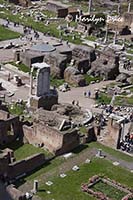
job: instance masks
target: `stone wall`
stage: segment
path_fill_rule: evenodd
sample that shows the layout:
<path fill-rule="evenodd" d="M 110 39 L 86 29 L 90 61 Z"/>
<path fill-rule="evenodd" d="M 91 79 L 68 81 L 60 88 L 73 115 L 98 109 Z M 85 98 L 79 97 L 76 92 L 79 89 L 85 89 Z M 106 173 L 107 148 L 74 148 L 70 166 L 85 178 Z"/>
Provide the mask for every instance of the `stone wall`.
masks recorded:
<path fill-rule="evenodd" d="M 106 80 L 114 80 L 119 74 L 119 58 L 118 56 L 114 56 L 113 52 L 112 51 L 112 55 L 103 54 L 101 53 L 100 57 L 98 57 L 95 61 L 91 63 L 91 69 L 89 70 L 89 74 L 94 76 L 101 77 Z"/>
<path fill-rule="evenodd" d="M 0 110 L 0 120 L 7 120 L 5 119 L 9 118 L 9 113 L 3 110 Z"/>
<path fill-rule="evenodd" d="M 32 171 L 36 168 L 41 166 L 41 165 L 45 163 L 46 159 L 45 161 L 45 157 L 43 153 L 38 153 L 40 154 L 36 154 L 32 156 L 22 160 L 14 162 L 8 165 L 7 175 L 9 179 L 12 179 L 17 177 L 18 176 L 28 173 Z"/>
<path fill-rule="evenodd" d="M 67 6 L 62 6 L 60 2 L 59 2 L 50 1 L 46 3 L 47 10 L 54 12 L 56 12 L 58 17 L 63 18 L 67 16 L 68 14 L 68 10 Z"/>
<path fill-rule="evenodd" d="M 133 22 L 133 12 L 128 12 L 130 13 L 124 13 L 123 18 L 124 16 L 124 21 L 125 25 L 126 25 L 130 26 Z"/>
<path fill-rule="evenodd" d="M 24 135 L 27 141 L 31 144 L 40 144 L 44 146 L 44 148 L 53 153 L 57 155 L 70 151 L 79 145 L 79 137 L 76 130 L 72 130 L 67 132 L 61 132 L 54 128 L 43 124 L 44 123 L 36 123 L 38 124 L 34 124 L 32 127 L 24 126 Z"/>
<path fill-rule="evenodd" d="M 77 132 L 77 130 L 71 130 L 71 131 L 63 135 L 63 139 L 62 148 L 56 151 L 56 155 L 59 155 L 64 153 L 69 152 L 75 148 L 79 146 L 80 142 L 79 136 Z"/>
<path fill-rule="evenodd" d="M 110 118 L 109 117 L 108 125 L 108 129 L 109 135 L 114 142 L 115 145 L 117 149 L 118 148 L 120 147 L 120 141 L 122 132 L 122 128 L 120 124 L 117 123 L 114 119 Z"/>
<path fill-rule="evenodd" d="M 70 54 L 72 53 L 68 53 L 68 55 L 67 55 L 64 53 L 61 54 L 57 52 L 55 52 L 45 55 L 44 59 L 44 63 L 45 62 L 51 66 L 51 75 L 58 78 L 64 78 L 64 71 L 66 68 L 68 63 L 70 63 L 72 55 Z"/>
<path fill-rule="evenodd" d="M 19 117 L 17 116 L 10 115 L 9 113 L 4 111 L 0 111 L 0 119 L 1 117 L 0 124 L 0 145 L 3 145 L 13 141 L 14 139 L 22 134 L 22 131 L 21 126 L 19 121 Z"/>
<path fill-rule="evenodd" d="M 24 6 L 22 7 L 27 7 L 32 5 L 30 0 L 9 0 L 9 3 L 13 3 L 17 5 Z"/>
<path fill-rule="evenodd" d="M 7 193 L 10 195 L 13 200 L 26 200 L 26 198 L 25 194 L 14 187 L 14 185 L 10 184 L 12 185 L 8 185 L 6 188 Z"/>
<path fill-rule="evenodd" d="M 50 110 L 51 108 L 54 104 L 58 104 L 58 94 L 51 94 L 49 95 L 40 97 L 32 96 L 30 98 L 30 108 L 33 110 L 35 110 L 41 107 L 47 110 Z"/>

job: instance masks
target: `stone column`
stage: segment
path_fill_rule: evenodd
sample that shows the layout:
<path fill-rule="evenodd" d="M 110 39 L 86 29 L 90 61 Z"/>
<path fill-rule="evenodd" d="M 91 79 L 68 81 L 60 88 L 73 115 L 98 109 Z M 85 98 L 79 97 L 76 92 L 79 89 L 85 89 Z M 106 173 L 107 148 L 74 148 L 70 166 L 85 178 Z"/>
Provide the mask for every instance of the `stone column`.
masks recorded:
<path fill-rule="evenodd" d="M 32 66 L 30 76 L 30 90 L 29 95 L 31 96 L 32 95 L 33 83 L 33 74 L 34 68 Z"/>
<path fill-rule="evenodd" d="M 89 4 L 88 13 L 91 14 L 92 4 L 92 0 L 89 0 Z"/>
<path fill-rule="evenodd" d="M 34 180 L 33 188 L 33 192 L 36 193 L 37 193 L 38 189 L 38 180 Z"/>
<path fill-rule="evenodd" d="M 117 36 L 117 31 L 115 31 L 113 43 L 115 46 L 116 42 Z"/>
<path fill-rule="evenodd" d="M 106 25 L 106 31 L 104 41 L 104 43 L 106 43 L 108 38 L 108 27 Z"/>
<path fill-rule="evenodd" d="M 40 69 L 38 69 L 37 72 L 37 76 L 36 89 L 36 96 L 40 97 L 41 95 L 42 97 L 42 91 L 43 77 Z"/>
<path fill-rule="evenodd" d="M 118 15 L 120 15 L 120 10 L 121 6 L 119 2 L 118 7 Z"/>
<path fill-rule="evenodd" d="M 128 8 L 128 14 L 130 11 L 131 7 L 131 3 L 129 1 Z"/>
<path fill-rule="evenodd" d="M 98 149 L 98 151 L 96 155 L 97 157 L 101 157 L 102 155 L 102 150 L 100 149 Z"/>
<path fill-rule="evenodd" d="M 40 97 L 41 96 L 48 94 L 49 94 L 50 88 L 50 67 L 46 67 L 39 69 L 37 72 L 37 81 L 36 92 L 36 96 Z"/>

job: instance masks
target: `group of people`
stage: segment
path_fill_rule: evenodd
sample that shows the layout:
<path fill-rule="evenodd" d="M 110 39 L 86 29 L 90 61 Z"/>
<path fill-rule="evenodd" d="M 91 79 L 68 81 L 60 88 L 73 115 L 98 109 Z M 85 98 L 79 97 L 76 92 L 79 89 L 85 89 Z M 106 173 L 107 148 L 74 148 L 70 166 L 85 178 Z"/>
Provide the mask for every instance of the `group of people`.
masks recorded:
<path fill-rule="evenodd" d="M 91 98 L 92 95 L 90 89 L 87 93 L 86 90 L 84 93 L 84 97 Z M 94 95 L 95 99 L 97 100 L 99 97 L 99 91 L 96 91 Z"/>
<path fill-rule="evenodd" d="M 133 134 L 127 133 L 127 135 L 125 135 L 125 139 L 120 143 L 120 147 L 122 151 L 131 152 L 133 149 Z"/>
<path fill-rule="evenodd" d="M 86 92 L 86 90 L 84 93 L 84 97 L 89 97 L 90 99 L 91 95 L 91 92 L 90 91 Z"/>
<path fill-rule="evenodd" d="M 131 62 L 132 61 L 128 60 L 124 62 L 123 68 L 127 70 L 131 70 Z"/>
<path fill-rule="evenodd" d="M 72 103 L 72 105 L 78 106 L 79 108 L 79 101 L 77 101 L 73 100 Z"/>

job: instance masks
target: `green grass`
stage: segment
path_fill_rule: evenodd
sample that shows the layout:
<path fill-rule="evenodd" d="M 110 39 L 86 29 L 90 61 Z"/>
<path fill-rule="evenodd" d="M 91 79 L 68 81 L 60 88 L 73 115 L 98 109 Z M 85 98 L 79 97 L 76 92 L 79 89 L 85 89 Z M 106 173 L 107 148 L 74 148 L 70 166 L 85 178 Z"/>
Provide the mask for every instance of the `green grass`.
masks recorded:
<path fill-rule="evenodd" d="M 88 144 L 90 148 L 91 146 L 91 148 L 94 147 L 98 149 L 101 149 L 105 152 L 119 159 L 125 160 L 125 161 L 129 162 L 133 162 L 133 157 L 127 155 L 117 150 L 115 150 L 111 148 L 99 143 L 100 142 L 92 142 Z"/>
<path fill-rule="evenodd" d="M 115 104 L 116 105 L 120 105 L 121 106 L 123 105 L 126 106 L 124 105 L 128 106 L 132 106 L 133 104 L 133 96 L 129 97 L 121 96 L 117 96 L 115 99 L 114 105 Z"/>
<path fill-rule="evenodd" d="M 51 86 L 54 86 L 59 87 L 61 85 L 65 83 L 64 79 L 58 79 L 51 76 L 50 77 L 50 82 Z"/>
<path fill-rule="evenodd" d="M 87 134 L 87 128 L 84 126 L 83 126 L 79 128 L 80 132 L 84 134 Z"/>
<path fill-rule="evenodd" d="M 25 159 L 25 158 L 33 155 L 39 153 L 44 153 L 46 155 L 50 155 L 50 153 L 46 151 L 45 151 L 42 149 L 34 146 L 30 144 L 23 144 L 23 145 L 19 147 L 19 148 L 14 151 L 14 153 L 16 160 L 20 160 Z"/>
<path fill-rule="evenodd" d="M 31 26 L 32 24 L 32 28 L 43 33 L 47 33 L 48 32 L 53 36 L 57 38 L 60 38 L 60 33 L 58 32 L 60 32 L 57 28 L 60 24 L 64 24 L 66 23 L 63 19 L 62 23 L 61 21 L 57 22 L 52 22 L 47 26 L 44 25 L 44 22 L 35 22 L 32 17 L 29 17 L 27 16 L 22 19 L 21 20 L 21 16 L 20 14 L 14 15 L 12 15 L 11 11 L 7 10 L 3 9 L 0 9 L 1 10 L 3 11 L 4 10 L 4 13 L 0 13 L 0 18 L 6 19 L 7 17 L 10 21 L 15 22 L 20 22 L 18 23 L 23 24 L 27 26 Z M 72 35 L 64 36 L 63 37 L 64 40 L 68 40 L 70 42 L 77 44 L 81 44 L 82 42 L 79 37 L 78 34 L 79 33 L 75 33 L 76 38 L 75 39 L 75 40 L 72 39 Z"/>
<path fill-rule="evenodd" d="M 87 36 L 85 39 L 92 41 L 95 41 L 97 38 L 94 36 Z"/>
<path fill-rule="evenodd" d="M 85 74 L 84 77 L 86 81 L 86 83 L 87 85 L 91 83 L 93 81 L 95 81 L 95 83 L 98 79 L 99 81 L 102 80 L 100 77 L 95 77 Z"/>
<path fill-rule="evenodd" d="M 87 194 L 81 191 L 81 184 L 88 181 L 90 177 L 96 174 L 103 174 L 106 176 L 119 182 L 122 184 L 132 187 L 133 185 L 131 174 L 131 173 L 119 167 L 114 166 L 109 162 L 105 160 L 101 159 L 96 159 L 96 158 L 91 161 L 93 162 L 89 164 L 85 164 L 81 166 L 80 165 L 80 170 L 76 172 L 73 172 L 72 170 L 67 173 L 67 177 L 63 178 L 57 177 L 51 177 L 51 179 L 47 179 L 53 181 L 53 185 L 49 186 L 48 186 L 44 184 L 40 185 L 38 195 L 43 199 L 52 200 L 50 199 L 55 199 L 62 200 L 60 199 L 69 200 L 89 200 L 94 200 L 96 199 Z M 46 191 L 50 191 L 51 193 L 52 194 L 47 194 Z"/>
<path fill-rule="evenodd" d="M 106 94 L 104 93 L 100 93 L 99 97 L 97 101 L 98 103 L 109 104 L 110 103 L 112 98 Z"/>
<path fill-rule="evenodd" d="M 25 72 L 26 73 L 30 72 L 30 67 L 29 67 L 22 63 L 18 64 L 14 63 L 16 62 L 11 62 L 8 64 L 11 64 L 15 66 L 21 71 Z"/>
<path fill-rule="evenodd" d="M 20 34 L 16 32 L 14 32 L 10 30 L 9 29 L 4 27 L 0 25 L 0 41 L 9 40 L 10 39 L 14 39 L 20 37 L 21 34 Z"/>
<path fill-rule="evenodd" d="M 92 188 L 95 192 L 99 191 L 97 192 L 101 192 L 105 194 L 105 195 L 113 200 L 120 200 L 126 195 L 128 194 L 124 192 L 119 190 L 116 188 L 101 181 L 99 182 L 92 187 Z"/>
<path fill-rule="evenodd" d="M 45 16 L 46 14 L 48 18 L 51 17 L 56 17 L 58 15 L 56 13 L 48 10 L 45 10 L 42 12 Z"/>
<path fill-rule="evenodd" d="M 9 112 L 13 115 L 20 115 L 18 116 L 23 115 L 23 113 L 25 109 L 25 104 L 20 105 L 22 104 L 13 104 L 8 106 Z"/>
<path fill-rule="evenodd" d="M 35 179 L 35 178 L 40 179 L 42 179 L 43 175 L 45 178 L 45 173 L 52 171 L 51 172 L 51 173 L 55 171 L 56 171 L 56 167 L 58 167 L 63 161 L 63 159 L 59 157 L 56 158 L 52 160 L 48 163 L 45 164 L 38 170 L 25 178 L 26 181 L 31 181 Z"/>
<path fill-rule="evenodd" d="M 126 53 L 133 54 L 133 49 L 130 49 L 126 51 L 128 52 Z"/>

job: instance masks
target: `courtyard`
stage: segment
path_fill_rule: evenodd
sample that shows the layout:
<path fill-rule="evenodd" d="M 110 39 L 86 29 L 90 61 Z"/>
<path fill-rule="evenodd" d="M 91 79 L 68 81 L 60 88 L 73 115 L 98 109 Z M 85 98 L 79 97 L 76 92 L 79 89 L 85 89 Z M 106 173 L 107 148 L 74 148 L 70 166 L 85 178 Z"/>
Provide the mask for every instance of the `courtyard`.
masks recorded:
<path fill-rule="evenodd" d="M 127 186 L 132 188 L 133 186 L 131 174 L 129 171 L 127 171 L 120 167 L 113 167 L 111 163 L 107 161 L 100 159 L 94 158 L 91 163 L 87 164 L 84 164 L 79 167 L 80 169 L 76 172 L 71 170 L 65 174 L 68 175 L 64 178 L 57 176 L 53 178 L 52 177 L 47 180 L 51 181 L 53 184 L 50 186 L 48 186 L 44 183 L 40 184 L 38 194 L 42 199 L 48 199 L 46 200 L 55 199 L 63 199 L 67 200 L 71 199 L 78 200 L 80 199 L 87 200 L 88 198 L 93 200 L 94 198 L 91 196 L 82 192 L 80 188 L 81 184 L 88 181 L 88 179 L 92 176 L 96 174 L 101 174 L 106 176 Z M 103 188 L 103 189 L 105 193 L 110 193 L 109 188 Z M 119 197 L 114 199 L 120 199 L 121 195 L 119 193 Z M 51 192 L 46 192 L 49 191 Z"/>

